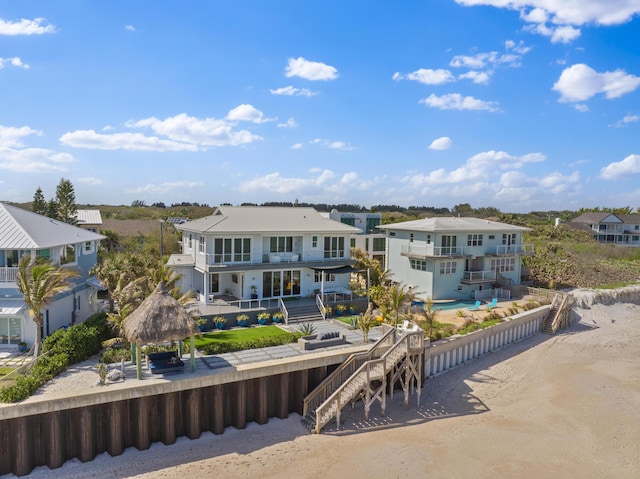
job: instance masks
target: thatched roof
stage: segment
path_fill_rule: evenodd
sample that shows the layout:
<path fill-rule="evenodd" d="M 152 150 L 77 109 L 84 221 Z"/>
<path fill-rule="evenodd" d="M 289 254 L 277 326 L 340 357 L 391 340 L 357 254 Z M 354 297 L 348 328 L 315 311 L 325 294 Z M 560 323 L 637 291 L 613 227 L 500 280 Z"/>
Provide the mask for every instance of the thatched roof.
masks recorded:
<path fill-rule="evenodd" d="M 170 340 L 182 340 L 197 333 L 199 329 L 195 320 L 178 301 L 168 294 L 165 284 L 161 282 L 156 288 L 153 293 L 142 302 L 139 307 L 124 320 L 124 334 L 128 341 L 135 343 L 158 343 Z"/>

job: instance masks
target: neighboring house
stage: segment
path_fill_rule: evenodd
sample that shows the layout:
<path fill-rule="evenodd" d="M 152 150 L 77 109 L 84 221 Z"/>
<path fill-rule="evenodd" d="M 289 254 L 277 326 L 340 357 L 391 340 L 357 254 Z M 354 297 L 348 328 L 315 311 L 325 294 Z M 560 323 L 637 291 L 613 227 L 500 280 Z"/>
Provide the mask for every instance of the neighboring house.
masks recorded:
<path fill-rule="evenodd" d="M 387 258 L 386 269 L 390 270 L 393 280 L 411 287 L 418 296 L 435 300 L 474 298 L 477 291 L 491 289 L 499 285 L 504 287 L 520 284 L 521 272 L 521 257 L 533 254 L 533 245 L 522 244 L 522 234 L 530 229 L 487 220 L 465 217 L 435 217 L 380 226 L 387 232 Z"/>
<path fill-rule="evenodd" d="M 565 224 L 571 227 L 587 231 L 598 241 L 602 243 L 610 243 L 625 246 L 640 246 L 640 215 L 636 214 L 591 213 L 585 213 Z"/>
<path fill-rule="evenodd" d="M 98 233 L 102 227 L 102 220 L 100 210 L 89 210 L 79 209 L 76 213 L 76 219 L 77 221 L 76 226 L 86 229 L 93 232 Z"/>
<path fill-rule="evenodd" d="M 59 295 L 44 312 L 43 338 L 52 333 L 58 328 L 83 321 L 100 309 L 96 297 L 99 283 L 88 273 L 97 261 L 98 243 L 104 236 L 0 202 L 0 347 L 15 346 L 20 340 L 32 344 L 35 339 L 35 324 L 31 318 L 15 281 L 20 258 L 27 253 L 33 258 L 42 257 L 50 259 L 54 264 L 77 269 L 83 275 L 73 280 L 74 286 L 67 292 Z"/>
<path fill-rule="evenodd" d="M 313 295 L 323 288 L 325 292 L 348 289 L 351 269 L 353 262 L 349 254 L 349 237 L 359 229 L 322 217 L 314 208 L 288 207 L 221 206 L 210 216 L 175 225 L 182 234 L 182 254 L 171 256 L 167 263 L 184 276 L 181 281 L 182 288 L 198 292 L 201 302 L 209 304 L 215 295 L 228 294 L 240 299 L 261 298 L 282 298 Z"/>
<path fill-rule="evenodd" d="M 382 222 L 382 213 L 359 212 L 355 213 L 347 212 L 341 212 L 334 209 L 329 213 L 321 213 L 322 215 L 345 224 L 359 228 L 361 232 L 351 235 L 350 242 L 350 248 L 357 248 L 366 253 L 371 257 L 379 261 L 383 267 L 385 263 L 386 238 L 384 233 L 379 228 Z"/>

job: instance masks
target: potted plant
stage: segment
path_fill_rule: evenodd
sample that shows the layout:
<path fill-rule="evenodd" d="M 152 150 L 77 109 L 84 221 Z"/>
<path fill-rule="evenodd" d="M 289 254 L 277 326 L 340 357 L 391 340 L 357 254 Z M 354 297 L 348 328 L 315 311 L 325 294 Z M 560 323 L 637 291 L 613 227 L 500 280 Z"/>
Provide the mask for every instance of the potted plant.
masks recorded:
<path fill-rule="evenodd" d="M 333 310 L 331 306 L 325 306 L 325 317 L 329 317 L 332 314 Z"/>
<path fill-rule="evenodd" d="M 264 325 L 268 324 L 268 321 L 270 317 L 270 315 L 268 312 L 264 311 L 265 312 L 262 312 L 257 315 L 258 323 L 262 325 Z"/>
<path fill-rule="evenodd" d="M 248 324 L 249 316 L 245 314 L 241 314 L 236 316 L 237 324 L 240 327 L 246 327 Z"/>
<path fill-rule="evenodd" d="M 22 341 L 18 343 L 18 348 L 19 352 L 26 352 L 27 350 L 27 343 L 23 341 Z"/>
<path fill-rule="evenodd" d="M 348 308 L 348 313 L 351 315 L 355 315 L 356 313 L 355 307 L 351 305 L 349 305 Z"/>
<path fill-rule="evenodd" d="M 213 322 L 215 327 L 220 330 L 224 329 L 226 322 L 227 321 L 225 317 L 221 316 L 217 316 L 213 318 Z"/>
<path fill-rule="evenodd" d="M 344 315 L 345 311 L 347 310 L 347 306 L 343 304 L 338 304 L 336 307 L 336 314 L 337 316 L 341 316 Z"/>
<path fill-rule="evenodd" d="M 257 288 L 257 286 L 253 284 L 251 286 L 251 299 L 258 299 Z"/>
<path fill-rule="evenodd" d="M 196 320 L 196 321 L 198 325 L 201 332 L 205 332 L 206 330 L 207 319 L 201 317 Z"/>
<path fill-rule="evenodd" d="M 278 323 L 282 322 L 284 318 L 284 314 L 280 311 L 279 311 L 272 313 L 272 320 L 274 323 Z"/>

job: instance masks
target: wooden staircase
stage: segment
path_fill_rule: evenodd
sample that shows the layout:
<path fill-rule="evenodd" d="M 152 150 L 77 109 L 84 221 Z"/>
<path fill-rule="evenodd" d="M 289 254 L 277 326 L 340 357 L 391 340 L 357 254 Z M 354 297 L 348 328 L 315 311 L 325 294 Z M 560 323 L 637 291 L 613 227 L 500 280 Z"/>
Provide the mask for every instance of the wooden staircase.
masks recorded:
<path fill-rule="evenodd" d="M 380 402 L 383 417 L 385 413 L 387 388 L 392 396 L 396 384 L 400 384 L 404 392 L 405 407 L 408 407 L 409 389 L 417 389 L 419 402 L 423 375 L 424 343 L 424 334 L 421 329 L 411 330 L 401 330 L 390 327 L 368 352 L 352 355 L 304 399 L 303 422 L 312 432 L 319 433 L 324 426 L 335 417 L 339 427 L 341 410 L 348 404 L 353 404 L 359 399 L 364 399 L 365 419 L 368 419 L 370 408 L 375 401 Z"/>
<path fill-rule="evenodd" d="M 546 316 L 540 331 L 546 334 L 553 335 L 560 329 L 568 328 L 570 324 L 573 305 L 573 295 L 559 293 L 554 296 L 551 306 Z"/>

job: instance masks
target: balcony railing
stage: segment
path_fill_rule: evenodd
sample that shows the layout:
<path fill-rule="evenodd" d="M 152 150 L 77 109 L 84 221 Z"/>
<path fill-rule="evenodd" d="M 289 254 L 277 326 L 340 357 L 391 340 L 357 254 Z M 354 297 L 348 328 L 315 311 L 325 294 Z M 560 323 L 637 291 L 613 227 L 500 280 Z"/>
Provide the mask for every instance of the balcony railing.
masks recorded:
<path fill-rule="evenodd" d="M 16 280 L 17 275 L 18 271 L 18 267 L 0 267 L 0 283 L 3 282 L 15 282 Z"/>
<path fill-rule="evenodd" d="M 495 271 L 465 271 L 463 274 L 463 281 L 473 282 L 494 281 L 497 279 Z"/>
<path fill-rule="evenodd" d="M 450 246 L 450 247 L 410 243 L 402 246 L 401 253 L 404 255 L 426 257 L 442 257 L 463 256 L 465 255 L 465 251 L 463 247 Z"/>
<path fill-rule="evenodd" d="M 519 244 L 517 245 L 500 245 L 492 247 L 488 247 L 485 254 L 494 255 L 530 255 L 534 253 L 534 244 Z"/>
<path fill-rule="evenodd" d="M 348 254 L 344 252 L 335 257 L 318 257 L 317 255 L 305 254 L 301 252 L 278 252 L 274 253 L 267 253 L 260 255 L 207 254 L 206 255 L 206 266 L 213 266 L 236 265 L 253 265 L 264 264 L 287 263 L 312 262 L 327 262 L 344 261 L 349 259 Z"/>

